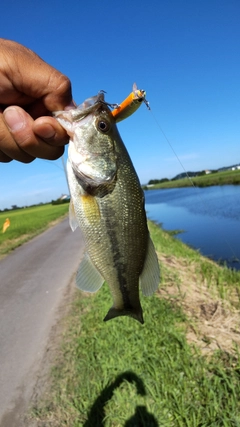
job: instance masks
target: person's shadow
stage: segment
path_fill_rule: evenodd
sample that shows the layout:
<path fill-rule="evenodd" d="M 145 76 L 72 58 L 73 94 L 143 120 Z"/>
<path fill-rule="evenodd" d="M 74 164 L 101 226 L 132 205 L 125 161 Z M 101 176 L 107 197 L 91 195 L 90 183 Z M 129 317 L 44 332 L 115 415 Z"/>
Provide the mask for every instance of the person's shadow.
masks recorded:
<path fill-rule="evenodd" d="M 98 396 L 90 410 L 87 421 L 85 422 L 83 427 L 104 427 L 105 409 L 106 404 L 112 397 L 115 389 L 119 387 L 123 381 L 127 381 L 131 383 L 135 383 L 137 391 L 137 394 L 144 396 L 146 395 L 146 391 L 143 382 L 134 372 L 128 371 L 118 376 L 113 383 L 103 389 L 100 395 Z M 158 427 L 159 425 L 154 415 L 148 412 L 145 406 L 137 406 L 135 410 L 135 414 L 131 418 L 125 422 L 125 427 Z"/>

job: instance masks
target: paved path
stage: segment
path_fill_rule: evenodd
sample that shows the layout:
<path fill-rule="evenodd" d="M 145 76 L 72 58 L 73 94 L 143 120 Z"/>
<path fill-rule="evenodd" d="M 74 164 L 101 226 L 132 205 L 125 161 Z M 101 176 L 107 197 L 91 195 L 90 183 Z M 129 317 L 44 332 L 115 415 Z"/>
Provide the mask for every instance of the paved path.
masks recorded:
<path fill-rule="evenodd" d="M 56 322 L 58 309 L 63 301 L 68 287 L 73 280 L 73 274 L 77 269 L 83 249 L 83 242 L 78 228 L 73 234 L 68 224 L 68 219 L 65 220 L 28 242 L 0 261 L 0 427 L 20 427 L 20 418 L 24 413 L 31 398 L 51 330 Z"/>

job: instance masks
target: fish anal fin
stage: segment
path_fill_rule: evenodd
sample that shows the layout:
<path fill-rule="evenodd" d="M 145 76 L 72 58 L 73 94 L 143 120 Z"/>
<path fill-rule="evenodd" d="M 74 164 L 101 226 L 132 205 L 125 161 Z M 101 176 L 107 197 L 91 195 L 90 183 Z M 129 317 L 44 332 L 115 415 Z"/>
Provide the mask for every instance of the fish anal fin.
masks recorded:
<path fill-rule="evenodd" d="M 147 251 L 144 266 L 142 272 L 139 279 L 139 283 L 143 294 L 145 296 L 149 296 L 153 294 L 158 288 L 160 280 L 160 270 L 158 260 L 154 246 L 150 237 L 149 235 Z"/>
<path fill-rule="evenodd" d="M 76 284 L 79 289 L 86 292 L 90 292 L 93 293 L 98 291 L 101 287 L 104 282 L 104 279 L 92 263 L 87 253 L 85 253 L 83 258 L 78 269 L 76 279 Z"/>

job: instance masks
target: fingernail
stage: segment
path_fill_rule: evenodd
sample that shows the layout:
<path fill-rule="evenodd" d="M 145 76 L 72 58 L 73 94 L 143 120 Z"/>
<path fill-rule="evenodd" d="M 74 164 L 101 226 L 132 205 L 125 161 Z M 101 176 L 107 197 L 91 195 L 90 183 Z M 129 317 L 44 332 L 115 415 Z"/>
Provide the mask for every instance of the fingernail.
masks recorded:
<path fill-rule="evenodd" d="M 10 131 L 13 132 L 21 130 L 25 125 L 25 121 L 23 117 L 20 112 L 16 108 L 12 107 L 8 107 L 3 113 L 4 119 Z"/>

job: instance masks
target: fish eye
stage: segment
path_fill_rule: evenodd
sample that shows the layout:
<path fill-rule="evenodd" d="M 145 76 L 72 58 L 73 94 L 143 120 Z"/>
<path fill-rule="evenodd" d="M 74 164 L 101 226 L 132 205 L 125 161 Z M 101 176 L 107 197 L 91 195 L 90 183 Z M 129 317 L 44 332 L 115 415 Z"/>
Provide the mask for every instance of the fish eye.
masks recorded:
<path fill-rule="evenodd" d="M 97 126 L 98 130 L 99 130 L 104 133 L 108 132 L 109 128 L 110 130 L 110 126 L 109 122 L 103 120 L 99 120 L 97 124 Z"/>

